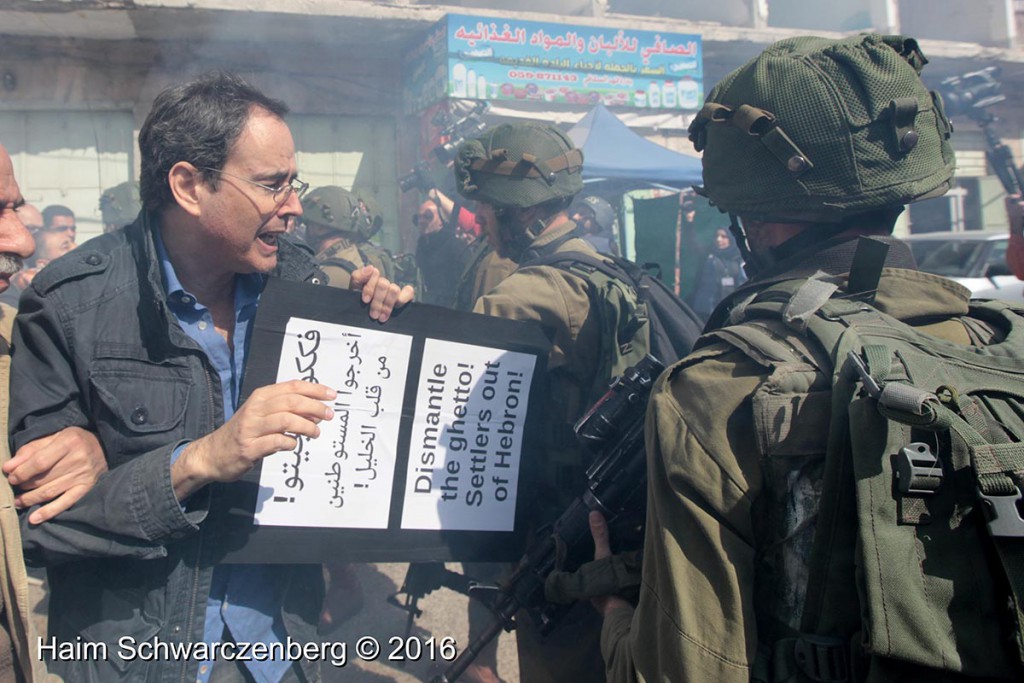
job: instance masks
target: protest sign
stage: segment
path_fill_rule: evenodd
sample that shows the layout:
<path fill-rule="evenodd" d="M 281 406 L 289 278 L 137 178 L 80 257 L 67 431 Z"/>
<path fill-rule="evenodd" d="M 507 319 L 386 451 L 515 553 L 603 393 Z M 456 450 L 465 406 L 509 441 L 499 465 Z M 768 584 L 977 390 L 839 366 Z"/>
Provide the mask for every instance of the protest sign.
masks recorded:
<path fill-rule="evenodd" d="M 268 456 L 239 482 L 223 486 L 231 512 L 221 562 L 407 561 L 456 561 L 515 559 L 522 549 L 523 513 L 530 506 L 531 457 L 540 458 L 534 426 L 545 364 L 549 343 L 540 326 L 411 303 L 384 325 L 371 321 L 357 293 L 274 280 L 266 285 L 255 320 L 243 385 L 243 397 L 262 385 L 296 379 L 323 384 L 337 390 L 332 420 L 321 423 L 318 439 L 298 437 L 295 449 Z"/>

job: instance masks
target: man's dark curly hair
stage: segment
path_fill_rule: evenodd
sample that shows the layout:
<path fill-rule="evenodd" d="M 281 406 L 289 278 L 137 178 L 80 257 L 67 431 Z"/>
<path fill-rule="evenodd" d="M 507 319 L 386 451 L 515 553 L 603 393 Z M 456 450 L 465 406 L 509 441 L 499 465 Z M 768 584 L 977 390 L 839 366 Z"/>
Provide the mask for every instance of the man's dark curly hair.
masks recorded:
<path fill-rule="evenodd" d="M 235 74 L 227 72 L 213 72 L 186 83 L 166 89 L 155 98 L 153 106 L 140 131 L 139 144 L 141 155 L 140 196 L 146 210 L 156 211 L 174 202 L 168 182 L 169 171 L 177 162 L 186 161 L 199 168 L 222 169 L 233 145 L 243 130 L 253 109 L 261 108 L 282 119 L 288 111 L 286 103 L 268 97 Z M 202 170 L 204 180 L 216 189 L 219 178 L 212 171 Z"/>

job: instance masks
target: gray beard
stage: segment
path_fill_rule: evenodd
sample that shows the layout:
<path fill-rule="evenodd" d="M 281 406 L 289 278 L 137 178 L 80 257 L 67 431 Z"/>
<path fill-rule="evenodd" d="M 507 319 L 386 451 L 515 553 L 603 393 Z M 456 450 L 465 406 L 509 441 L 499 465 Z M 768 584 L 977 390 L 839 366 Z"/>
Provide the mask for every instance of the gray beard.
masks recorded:
<path fill-rule="evenodd" d="M 0 255 L 0 276 L 4 276 L 8 277 L 12 276 L 21 270 L 23 265 L 22 258 L 4 253 Z"/>

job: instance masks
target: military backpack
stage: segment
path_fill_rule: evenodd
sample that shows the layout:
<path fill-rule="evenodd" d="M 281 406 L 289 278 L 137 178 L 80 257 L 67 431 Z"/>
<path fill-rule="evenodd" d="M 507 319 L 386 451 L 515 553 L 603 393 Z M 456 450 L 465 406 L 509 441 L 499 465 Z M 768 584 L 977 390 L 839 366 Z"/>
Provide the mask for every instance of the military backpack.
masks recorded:
<path fill-rule="evenodd" d="M 423 284 L 413 256 L 406 254 L 392 255 L 390 251 L 369 242 L 356 244 L 343 245 L 321 261 L 320 265 L 338 267 L 350 274 L 356 270 L 369 265 L 375 266 L 383 276 L 401 286 L 410 285 L 419 291 Z M 339 254 L 347 251 L 348 256 L 357 256 L 357 260 L 350 260 Z"/>
<path fill-rule="evenodd" d="M 601 317 L 602 339 L 615 341 L 605 345 L 602 363 L 591 398 L 602 396 L 607 387 L 606 378 L 615 378 L 650 354 L 666 366 L 685 356 L 700 335 L 701 324 L 696 314 L 663 283 L 643 268 L 625 259 L 608 255 L 573 251 L 547 253 L 527 262 L 523 266 L 553 266 L 575 274 L 588 282 L 590 302 L 600 302 L 596 309 Z"/>
<path fill-rule="evenodd" d="M 973 302 L 962 324 L 977 345 L 963 346 L 922 332 L 874 308 L 869 297 L 842 290 L 843 281 L 820 273 L 812 278 L 775 283 L 736 307 L 728 325 L 705 335 L 696 347 L 723 340 L 764 367 L 768 377 L 753 398 L 754 427 L 762 456 L 793 461 L 791 476 L 799 476 L 802 456 L 826 444 L 818 508 L 799 633 L 760 646 L 753 681 L 1020 680 L 1024 653 L 1021 625 L 1024 594 L 1024 520 L 1021 507 L 1024 478 L 1024 309 L 999 302 Z M 855 588 L 859 614 L 837 609 Z M 822 429 L 816 444 L 808 431 Z"/>

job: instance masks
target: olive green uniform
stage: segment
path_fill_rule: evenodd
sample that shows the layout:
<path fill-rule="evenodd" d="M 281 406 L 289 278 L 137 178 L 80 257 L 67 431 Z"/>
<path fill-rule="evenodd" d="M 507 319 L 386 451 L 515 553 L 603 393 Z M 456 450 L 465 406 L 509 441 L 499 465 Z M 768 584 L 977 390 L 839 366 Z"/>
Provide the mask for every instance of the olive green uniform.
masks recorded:
<path fill-rule="evenodd" d="M 368 241 L 365 241 L 358 244 L 357 249 L 362 254 L 363 260 L 365 265 L 371 265 L 377 268 L 383 276 L 393 282 L 397 282 L 396 272 L 394 264 L 394 258 L 387 250 Z"/>
<path fill-rule="evenodd" d="M 552 342 L 547 367 L 547 389 L 542 410 L 544 444 L 542 452 L 525 456 L 539 459 L 534 470 L 537 482 L 529 492 L 536 503 L 530 507 L 529 529 L 535 531 L 543 524 L 553 522 L 586 483 L 584 453 L 574 437 L 572 425 L 587 406 L 602 370 L 602 311 L 591 311 L 590 284 L 581 277 L 552 266 L 529 266 L 530 260 L 557 252 L 572 251 L 594 254 L 593 249 L 573 232 L 577 226 L 564 214 L 572 198 L 583 189 L 582 172 L 583 154 L 562 131 L 552 126 L 527 123 L 498 125 L 488 130 L 483 136 L 461 143 L 453 170 L 460 195 L 494 209 L 494 231 L 503 252 L 521 266 L 475 302 L 473 311 L 509 319 L 537 321 L 546 329 Z M 599 646 L 600 618 L 588 604 L 578 603 L 541 643 L 529 615 L 516 615 L 521 680 L 536 683 L 574 681 L 601 682 L 604 678 Z M 545 221 L 528 226 L 526 215 L 515 212 L 540 206 Z"/>
<path fill-rule="evenodd" d="M 719 340 L 699 349 L 664 373 L 653 389 L 646 425 L 649 488 L 642 585 L 637 609 L 614 611 L 605 618 L 601 641 L 610 681 L 750 681 L 757 656 L 777 640 L 799 631 L 820 492 L 820 477 L 812 477 L 796 487 L 779 472 L 792 472 L 797 458 L 805 471 L 820 472 L 825 450 L 829 417 L 809 410 L 789 419 L 784 409 L 755 421 L 753 397 L 764 385 L 769 371 L 736 347 Z M 967 313 L 969 291 L 956 283 L 911 269 L 885 268 L 874 306 L 898 319 L 944 339 L 967 345 L 971 339 L 959 318 Z M 844 274 L 853 258 L 849 241 L 827 252 L 815 251 L 795 277 L 806 277 L 824 263 L 841 263 L 835 252 L 845 249 L 847 266 L 830 269 L 833 274 Z M 777 446 L 767 455 L 759 444 L 772 443 L 773 435 L 756 433 L 755 424 L 783 425 L 791 420 L 788 433 L 800 435 L 788 447 Z M 833 590 L 832 609 L 838 614 L 859 615 L 856 585 Z M 809 371 L 808 391 L 830 391 L 831 378 Z M 895 242 L 896 260 L 906 264 L 906 246 Z M 758 282 L 743 291 L 750 292 L 767 284 Z"/>
<path fill-rule="evenodd" d="M 552 336 L 553 345 L 548 360 L 548 372 L 552 381 L 549 390 L 558 395 L 558 403 L 552 406 L 556 421 L 571 435 L 571 426 L 582 413 L 601 360 L 601 337 L 597 316 L 591 316 L 587 280 L 553 266 L 525 266 L 516 270 L 475 303 L 474 312 L 516 320 L 538 321 Z M 533 241 L 531 248 L 541 250 L 573 231 L 576 224 L 567 220 L 543 233 Z M 597 253 L 583 240 L 574 236 L 556 247 L 555 252 L 576 252 Z M 560 499 L 567 502 L 579 491 L 559 491 Z"/>
<path fill-rule="evenodd" d="M 455 310 L 471 311 L 477 300 L 516 270 L 517 264 L 510 259 L 498 255 L 484 237 L 480 237 L 470 247 L 469 261 L 460 279 L 457 289 L 455 301 Z"/>
<path fill-rule="evenodd" d="M 533 526 L 553 521 L 582 489 L 586 481 L 583 453 L 572 434 L 572 424 L 581 415 L 601 359 L 601 337 L 596 315 L 592 315 L 587 280 L 552 266 L 527 266 L 516 270 L 476 302 L 474 312 L 511 319 L 538 321 L 554 341 L 548 360 L 548 399 L 542 409 L 546 420 L 543 474 L 538 479 L 543 489 L 535 493 L 543 510 L 537 513 Z M 598 682 L 603 680 L 603 665 L 599 649 L 600 618 L 588 604 L 579 603 L 542 643 L 531 621 L 524 613 L 520 615 L 517 630 L 521 681 L 533 683 L 576 681 Z M 530 248 L 541 250 L 563 238 L 576 228 L 574 222 L 567 220 L 553 226 L 534 240 Z M 558 245 L 554 250 L 595 252 L 583 239 L 572 237 Z"/>
<path fill-rule="evenodd" d="M 330 285 L 339 288 L 349 288 L 352 272 L 367 265 L 375 266 L 383 276 L 393 282 L 397 281 L 393 257 L 385 250 L 368 241 L 380 228 L 383 220 L 372 197 L 357 190 L 350 191 L 337 186 L 324 186 L 311 191 L 302 201 L 304 219 L 310 234 L 307 239 L 315 246 L 329 241 L 329 245 L 320 249 L 315 258 L 329 278 Z"/>
<path fill-rule="evenodd" d="M 348 289 L 351 281 L 351 272 L 366 265 L 361 254 L 355 245 L 344 239 L 318 252 L 315 259 L 329 279 L 330 286 L 342 289 Z"/>

